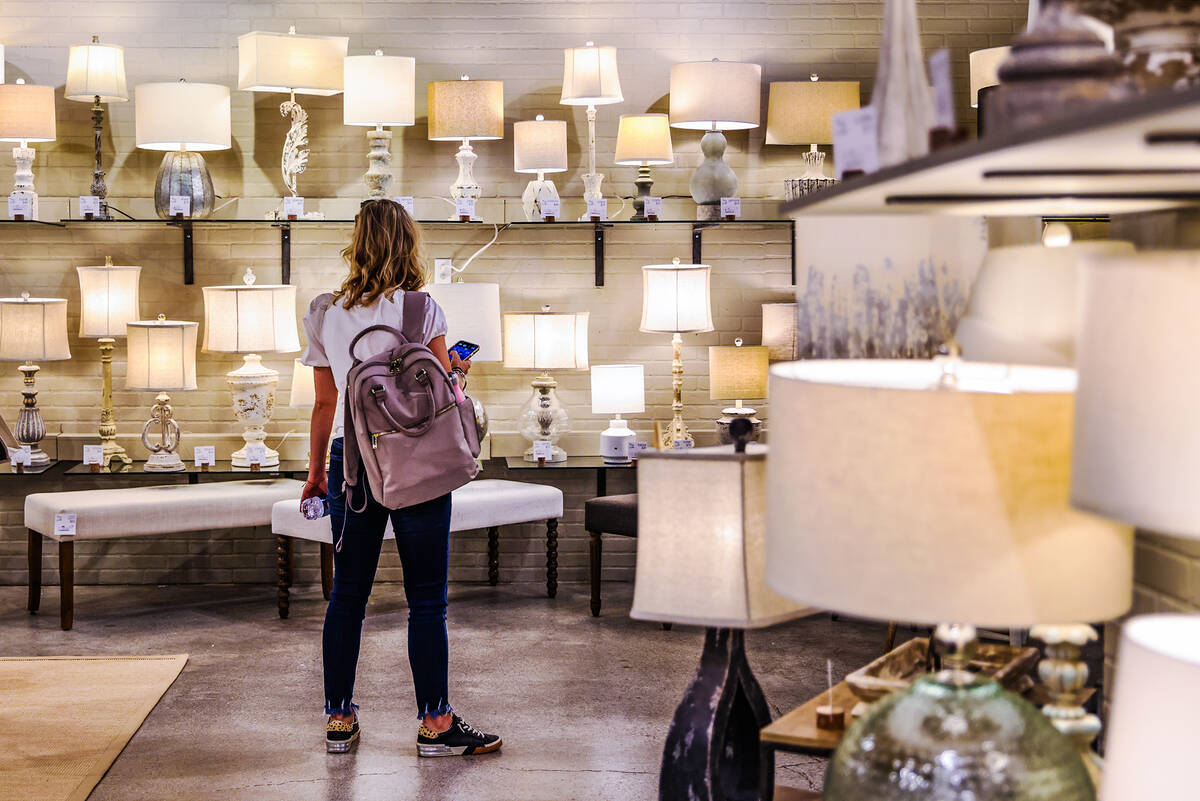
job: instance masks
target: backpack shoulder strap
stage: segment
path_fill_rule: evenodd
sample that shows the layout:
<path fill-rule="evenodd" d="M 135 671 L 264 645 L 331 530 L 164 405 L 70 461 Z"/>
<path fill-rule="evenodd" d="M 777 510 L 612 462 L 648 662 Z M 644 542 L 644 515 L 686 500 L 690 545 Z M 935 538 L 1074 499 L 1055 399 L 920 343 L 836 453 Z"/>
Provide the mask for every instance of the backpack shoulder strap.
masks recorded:
<path fill-rule="evenodd" d="M 428 299 L 427 293 L 416 291 L 405 291 L 403 295 L 402 312 L 402 334 L 408 342 L 417 344 L 426 345 L 424 334 L 425 313 Z"/>

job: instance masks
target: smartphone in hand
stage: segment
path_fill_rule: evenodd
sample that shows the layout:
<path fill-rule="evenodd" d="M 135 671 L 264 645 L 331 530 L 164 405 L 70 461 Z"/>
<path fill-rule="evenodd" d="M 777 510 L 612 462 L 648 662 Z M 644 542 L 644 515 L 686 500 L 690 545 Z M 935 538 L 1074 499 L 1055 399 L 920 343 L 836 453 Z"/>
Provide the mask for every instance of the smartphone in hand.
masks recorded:
<path fill-rule="evenodd" d="M 460 340 L 449 348 L 449 353 L 458 355 L 461 360 L 468 361 L 479 350 L 480 346 L 464 340 Z"/>

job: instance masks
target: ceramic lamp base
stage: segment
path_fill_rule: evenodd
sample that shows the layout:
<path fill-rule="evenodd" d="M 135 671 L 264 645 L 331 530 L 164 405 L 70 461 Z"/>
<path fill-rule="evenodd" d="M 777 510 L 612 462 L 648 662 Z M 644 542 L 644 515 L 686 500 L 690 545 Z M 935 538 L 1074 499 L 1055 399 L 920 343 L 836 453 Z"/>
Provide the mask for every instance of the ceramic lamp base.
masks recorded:
<path fill-rule="evenodd" d="M 757 441 L 762 427 L 762 421 L 755 417 L 756 410 L 748 407 L 730 407 L 722 410 L 722 417 L 716 420 L 716 424 L 719 440 L 723 444 L 731 444 L 733 440 L 730 432 L 730 426 L 733 420 L 741 418 L 749 421 L 753 427 L 749 436 L 747 437 L 748 441 Z"/>
<path fill-rule="evenodd" d="M 279 453 L 265 446 L 265 426 L 271 422 L 274 405 L 274 392 L 279 376 L 278 372 L 262 365 L 261 357 L 256 354 L 246 354 L 243 366 L 227 374 L 227 380 L 232 390 L 235 415 L 244 428 L 242 435 L 246 445 L 231 456 L 233 467 L 249 468 L 251 464 L 248 454 L 249 447 L 260 444 L 262 458 L 256 462 L 262 467 L 271 467 L 279 465 Z"/>
<path fill-rule="evenodd" d="M 738 181 L 735 173 L 723 160 L 726 147 L 726 137 L 719 131 L 707 131 L 701 141 L 701 150 L 705 158 L 692 175 L 689 186 L 692 197 L 698 205 L 697 212 L 697 220 L 714 220 L 720 218 L 720 202 L 722 197 L 733 197 L 737 195 Z"/>
<path fill-rule="evenodd" d="M 626 421 L 619 416 L 610 421 L 609 427 L 601 435 L 601 454 L 605 464 L 628 464 L 632 461 L 628 454 L 630 445 L 635 441 L 636 435 L 628 426 Z"/>
<path fill-rule="evenodd" d="M 542 219 L 541 210 L 541 205 L 544 200 L 559 200 L 560 198 L 554 182 L 539 175 L 538 179 L 532 180 L 528 183 L 522 195 L 522 205 L 527 221 L 537 221 Z"/>

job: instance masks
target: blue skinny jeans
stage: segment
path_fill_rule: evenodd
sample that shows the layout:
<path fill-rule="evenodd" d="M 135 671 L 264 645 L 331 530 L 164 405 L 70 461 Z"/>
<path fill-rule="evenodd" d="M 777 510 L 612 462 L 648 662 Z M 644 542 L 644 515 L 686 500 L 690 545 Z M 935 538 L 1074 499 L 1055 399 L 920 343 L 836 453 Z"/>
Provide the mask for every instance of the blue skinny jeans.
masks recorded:
<path fill-rule="evenodd" d="M 343 438 L 332 441 L 328 477 L 331 523 L 335 542 L 341 537 L 340 550 L 335 550 L 333 587 L 324 622 L 323 639 L 324 688 L 327 714 L 348 713 L 353 709 L 352 698 L 365 611 L 375 576 L 387 519 L 391 518 L 403 571 L 404 588 L 408 604 L 408 651 L 419 717 L 450 712 L 448 697 L 448 643 L 446 621 L 451 494 L 427 502 L 391 511 L 372 499 L 365 473 L 354 490 L 355 506 L 361 506 L 361 493 L 368 493 L 368 504 L 361 514 L 347 508 L 344 487 Z"/>

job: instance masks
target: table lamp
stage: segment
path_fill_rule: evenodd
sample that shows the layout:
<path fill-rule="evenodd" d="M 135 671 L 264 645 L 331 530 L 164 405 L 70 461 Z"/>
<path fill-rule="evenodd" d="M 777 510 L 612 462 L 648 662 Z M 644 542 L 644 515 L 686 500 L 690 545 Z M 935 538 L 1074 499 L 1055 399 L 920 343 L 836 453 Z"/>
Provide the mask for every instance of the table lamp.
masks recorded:
<path fill-rule="evenodd" d="M 742 406 L 742 398 L 767 398 L 769 350 L 766 346 L 743 346 L 742 338 L 736 338 L 734 346 L 709 346 L 710 400 L 735 400 L 734 406 L 722 409 L 722 416 L 716 422 L 719 441 L 725 444 L 731 443 L 730 425 L 735 418 L 745 418 L 752 426 L 748 439 L 752 441 L 757 440 L 763 423 L 755 415 L 755 409 Z"/>
<path fill-rule="evenodd" d="M 212 212 L 215 198 L 211 177 L 201 151 L 225 150 L 231 147 L 230 91 L 226 86 L 203 83 L 181 81 L 142 84 L 135 87 L 135 130 L 137 147 L 149 150 L 166 151 L 155 178 L 154 202 L 157 215 L 165 219 L 170 217 L 170 200 L 172 196 L 184 196 L 190 198 L 191 217 L 204 218 Z"/>
<path fill-rule="evenodd" d="M 274 392 L 280 374 L 276 370 L 263 366 L 260 353 L 286 353 L 300 350 L 296 319 L 296 287 L 292 285 L 256 285 L 253 269 L 247 268 L 242 285 L 204 287 L 205 325 L 202 351 L 244 354 L 243 365 L 226 374 L 232 391 L 235 415 L 244 428 L 242 436 L 246 444 L 231 456 L 233 467 L 249 467 L 248 446 L 253 443 L 262 445 L 264 455 L 259 463 L 263 468 L 279 465 L 279 453 L 264 444 L 265 426 L 270 423 L 274 407 Z"/>
<path fill-rule="evenodd" d="M 472 80 L 464 74 L 459 81 L 437 81 L 428 83 L 428 139 L 432 141 L 446 141 L 461 140 L 462 144 L 457 152 L 458 175 L 451 187 L 452 199 L 466 198 L 479 199 L 482 190 L 473 176 L 473 165 L 477 157 L 470 142 L 476 140 L 498 140 L 503 138 L 504 126 L 504 108 L 503 83 L 499 81 Z M 451 220 L 459 219 L 456 214 Z"/>
<path fill-rule="evenodd" d="M 682 392 L 683 385 L 682 334 L 713 331 L 710 294 L 711 266 L 700 264 L 681 264 L 679 258 L 674 258 L 672 264 L 643 265 L 643 303 L 640 331 L 652 333 L 672 333 L 672 356 L 673 417 L 668 429 L 664 431 L 659 446 L 665 449 L 676 448 L 675 442 L 692 443 L 693 439 L 684 422 Z"/>
<path fill-rule="evenodd" d="M 762 344 L 768 348 L 770 361 L 791 361 L 800 359 L 798 307 L 797 303 L 764 303 L 762 307 Z"/>
<path fill-rule="evenodd" d="M 767 447 L 744 442 L 750 424 L 741 419 L 733 426 L 740 444 L 675 452 L 648 451 L 638 459 L 638 533 L 635 590 L 631 618 L 705 626 L 705 639 L 699 666 L 677 710 L 665 742 L 658 797 L 664 801 L 714 801 L 737 798 L 758 798 L 761 776 L 774 780 L 772 752 L 759 750 L 759 730 L 771 721 L 767 702 L 745 656 L 744 629 L 768 626 L 803 615 L 806 609 L 771 590 L 766 584 L 765 521 L 767 478 Z"/>
<path fill-rule="evenodd" d="M 370 126 L 374 129 L 367 132 L 369 145 L 368 168 L 364 176 L 369 198 L 388 197 L 393 178 L 389 166 L 391 160 L 390 145 L 393 134 L 383 126 L 412 126 L 415 121 L 415 58 L 385 55 L 377 49 L 373 55 L 346 56 L 344 60 L 344 124 L 354 126 Z"/>
<path fill-rule="evenodd" d="M 628 464 L 632 461 L 627 449 L 636 439 L 636 435 L 620 415 L 640 413 L 645 411 L 644 392 L 644 366 L 639 364 L 618 364 L 614 365 L 595 365 L 591 367 L 592 414 L 613 414 L 608 427 L 601 435 L 601 451 L 605 464 Z"/>
<path fill-rule="evenodd" d="M 36 375 L 40 369 L 34 361 L 49 361 L 70 359 L 66 322 L 67 300 L 59 298 L 33 298 L 25 291 L 19 298 L 0 298 L 0 361 L 15 361 L 24 362 L 18 368 L 23 378 L 23 402 L 14 431 L 18 443 L 31 449 L 31 466 L 47 465 L 51 460 L 38 444 L 46 435 L 46 428 L 37 405 Z"/>
<path fill-rule="evenodd" d="M 100 213 L 98 219 L 110 220 L 106 199 L 107 193 L 101 153 L 104 111 L 104 103 L 128 101 L 123 48 L 116 45 L 100 44 L 98 36 L 93 36 L 90 44 L 71 46 L 69 50 L 67 75 L 64 91 L 65 99 L 80 102 L 92 102 L 92 112 L 95 163 L 90 191 L 91 195 L 99 198 Z"/>
<path fill-rule="evenodd" d="M 809 145 L 811 149 L 803 154 L 804 169 L 799 178 L 785 179 L 785 200 L 793 200 L 833 185 L 837 181 L 823 172 L 825 155 L 817 146 L 833 144 L 832 115 L 860 108 L 860 84 L 856 81 L 821 81 L 815 72 L 808 81 L 772 82 L 769 86 L 766 145 Z"/>
<path fill-rule="evenodd" d="M 297 176 L 306 170 L 308 157 L 308 114 L 295 99 L 296 95 L 331 96 L 343 92 L 343 63 L 347 53 L 349 38 L 344 36 L 299 35 L 292 25 L 287 34 L 262 31 L 249 32 L 238 37 L 238 89 L 253 92 L 289 93 L 289 99 L 280 105 L 280 116 L 290 117 L 291 124 L 285 138 L 281 160 L 281 172 L 285 187 L 292 197 L 298 197 Z"/>
<path fill-rule="evenodd" d="M 293 365 L 292 380 L 288 406 L 292 408 L 312 408 L 315 404 L 315 383 L 313 367 L 303 364 L 300 358 L 296 358 Z"/>
<path fill-rule="evenodd" d="M 539 220 L 542 200 L 558 200 L 559 196 L 553 181 L 545 179 L 545 173 L 566 171 L 567 164 L 566 122 L 561 120 L 545 120 L 542 114 L 538 114 L 535 120 L 515 122 L 513 127 L 514 141 L 514 172 L 534 174 L 538 176 L 528 183 L 522 195 L 522 205 L 527 221 Z"/>
<path fill-rule="evenodd" d="M 117 429 L 112 398 L 112 362 L 116 338 L 126 336 L 126 324 L 140 319 L 139 287 L 141 266 L 115 266 L 107 256 L 105 265 L 77 267 L 81 301 L 79 337 L 98 339 L 102 378 L 99 434 L 103 449 L 101 464 L 107 466 L 115 459 L 127 464 L 132 461 L 116 440 Z"/>
<path fill-rule="evenodd" d="M 196 322 L 167 320 L 161 313 L 156 320 L 129 322 L 127 326 L 128 365 L 125 388 L 129 390 L 144 390 L 158 392 L 150 417 L 143 427 L 140 440 L 150 453 L 144 467 L 145 472 L 176 472 L 184 470 L 185 466 L 177 452 L 182 433 L 170 405 L 169 391 L 195 390 L 197 386 L 195 364 L 198 326 Z M 158 442 L 153 442 L 150 437 L 151 429 L 157 427 Z"/>
<path fill-rule="evenodd" d="M 1030 704 L 965 669 L 976 647 L 974 625 L 1009 628 L 1118 617 L 1130 607 L 1132 586 L 1132 535 L 1129 528 L 1073 510 L 1068 502 L 1075 373 L 1072 369 L 973 363 L 953 358 L 934 360 L 816 360 L 773 366 L 769 388 L 775 413 L 790 421 L 773 432 L 767 528 L 767 581 L 772 588 L 798 601 L 855 616 L 935 625 L 944 668 L 875 704 L 849 728 L 830 764 L 824 790 L 827 801 L 870 798 L 907 799 L 1045 799 L 1091 801 L 1095 792 L 1076 745 Z"/>
<path fill-rule="evenodd" d="M 638 165 L 637 176 L 634 181 L 637 193 L 633 202 L 635 212 L 631 220 L 646 220 L 644 209 L 645 198 L 651 195 L 653 183 L 649 167 L 671 164 L 674 160 L 668 114 L 640 114 L 636 115 L 622 115 L 619 124 L 614 163 L 618 165 Z"/>
<path fill-rule="evenodd" d="M 547 441 L 551 442 L 551 454 L 547 462 L 564 462 L 568 455 L 556 443 L 569 429 L 568 413 L 555 392 L 557 385 L 549 370 L 588 369 L 588 312 L 552 313 L 546 305 L 540 313 L 507 313 L 503 315 L 504 331 L 504 365 L 505 369 L 536 370 L 539 374 L 532 380 L 533 393 L 518 415 L 519 431 L 529 442 Z M 538 461 L 532 445 L 524 454 L 525 461 Z"/>
<path fill-rule="evenodd" d="M 565 48 L 564 53 L 564 65 L 562 89 L 560 103 L 566 105 L 582 105 L 587 107 L 588 133 L 588 171 L 583 177 L 585 188 L 583 200 L 597 200 L 603 197 L 601 186 L 604 176 L 596 171 L 596 137 L 595 132 L 596 106 L 623 102 L 623 97 L 620 86 L 615 47 L 607 46 L 596 47 L 590 40 L 583 47 Z M 586 214 L 582 219 L 590 219 Z"/>
<path fill-rule="evenodd" d="M 9 197 L 10 208 L 17 203 L 24 202 L 28 204 L 30 219 L 38 219 L 38 196 L 35 190 L 32 166 L 36 151 L 27 145 L 31 142 L 45 142 L 54 141 L 56 137 L 54 87 L 25 84 L 24 79 L 17 79 L 16 84 L 0 84 L 0 141 L 19 143 L 11 150 L 16 169 L 14 177 L 14 188 Z"/>
<path fill-rule="evenodd" d="M 736 196 L 738 181 L 734 171 L 723 161 L 727 143 L 723 131 L 752 129 L 759 126 L 761 68 L 759 64 L 713 60 L 673 64 L 670 73 L 670 93 L 669 114 L 671 127 L 706 131 L 700 145 L 704 158 L 690 180 L 690 193 L 698 206 L 697 219 L 719 219 L 721 198 Z"/>

